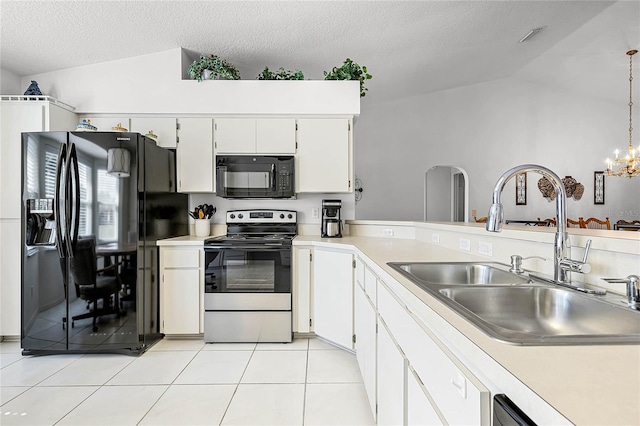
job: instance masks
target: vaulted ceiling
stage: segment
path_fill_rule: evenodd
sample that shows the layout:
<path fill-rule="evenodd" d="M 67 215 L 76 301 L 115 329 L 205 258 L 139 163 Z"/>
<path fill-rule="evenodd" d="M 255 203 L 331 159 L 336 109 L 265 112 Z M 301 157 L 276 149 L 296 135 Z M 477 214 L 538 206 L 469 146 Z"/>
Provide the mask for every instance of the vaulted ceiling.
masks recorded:
<path fill-rule="evenodd" d="M 620 66 L 623 74 L 628 59 L 623 55 L 629 48 L 637 48 L 640 40 L 640 2 L 634 1 L 222 1 L 5 1 L 0 2 L 0 67 L 21 76 L 136 56 L 182 47 L 200 53 L 215 53 L 239 67 L 243 79 L 254 79 L 265 66 L 272 68 L 301 69 L 307 79 L 323 79 L 323 73 L 340 64 L 347 56 L 367 68 L 374 78 L 367 83 L 369 99 L 381 101 L 441 90 L 511 76 L 517 73 L 529 80 L 543 80 L 566 86 L 580 83 L 583 73 L 608 75 Z M 606 83 L 594 88 L 592 82 L 582 82 L 596 95 L 605 96 L 613 88 Z M 525 34 L 536 27 L 545 28 L 528 42 L 517 43 Z M 621 74 L 621 86 L 626 82 Z"/>

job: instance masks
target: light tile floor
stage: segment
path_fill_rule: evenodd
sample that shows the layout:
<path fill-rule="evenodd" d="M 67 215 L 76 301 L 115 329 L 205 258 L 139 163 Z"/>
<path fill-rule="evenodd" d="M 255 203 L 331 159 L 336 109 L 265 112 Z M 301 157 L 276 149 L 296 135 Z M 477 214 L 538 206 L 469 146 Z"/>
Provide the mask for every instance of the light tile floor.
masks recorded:
<path fill-rule="evenodd" d="M 290 344 L 206 344 L 201 340 L 162 340 L 140 357 L 101 354 L 22 357 L 19 342 L 0 342 L 0 424 L 5 425 L 278 425 L 368 425 L 374 424 L 355 356 L 318 339 L 296 339 Z"/>

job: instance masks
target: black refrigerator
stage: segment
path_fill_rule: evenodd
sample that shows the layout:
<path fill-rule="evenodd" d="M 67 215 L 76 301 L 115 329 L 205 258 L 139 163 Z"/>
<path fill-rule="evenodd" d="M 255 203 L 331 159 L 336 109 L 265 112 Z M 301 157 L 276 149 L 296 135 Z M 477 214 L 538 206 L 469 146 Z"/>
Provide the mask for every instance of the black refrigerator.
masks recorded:
<path fill-rule="evenodd" d="M 188 234 L 188 196 L 176 192 L 175 151 L 158 147 L 153 140 L 136 133 L 104 132 L 32 132 L 22 134 L 22 180 L 21 343 L 24 355 L 39 354 L 112 352 L 136 355 L 142 353 L 160 338 L 159 319 L 158 239 Z"/>

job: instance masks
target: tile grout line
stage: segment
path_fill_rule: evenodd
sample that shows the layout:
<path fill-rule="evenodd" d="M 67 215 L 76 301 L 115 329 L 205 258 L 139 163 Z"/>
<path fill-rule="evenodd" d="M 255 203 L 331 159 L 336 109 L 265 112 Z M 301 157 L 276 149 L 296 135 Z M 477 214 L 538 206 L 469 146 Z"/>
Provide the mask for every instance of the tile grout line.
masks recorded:
<path fill-rule="evenodd" d="M 238 388 L 248 368 L 248 366 L 252 359 L 257 349 L 257 342 L 244 369 L 242 374 L 238 380 L 238 382 L 236 385 L 228 404 L 221 418 L 220 417 L 220 421 L 219 425 L 223 425 L 222 424 L 232 402 L 238 390 Z"/>
<path fill-rule="evenodd" d="M 191 363 L 200 352 L 201 352 L 202 348 L 200 348 L 183 368 L 176 376 L 172 381 L 172 382 L 167 385 L 166 384 L 166 388 L 157 399 L 137 422 L 136 425 L 139 425 L 143 420 L 162 398 L 173 384 L 174 384 L 176 379 L 180 376 Z M 172 351 L 175 352 L 185 352 L 183 351 Z M 159 352 L 161 351 L 156 351 Z"/>

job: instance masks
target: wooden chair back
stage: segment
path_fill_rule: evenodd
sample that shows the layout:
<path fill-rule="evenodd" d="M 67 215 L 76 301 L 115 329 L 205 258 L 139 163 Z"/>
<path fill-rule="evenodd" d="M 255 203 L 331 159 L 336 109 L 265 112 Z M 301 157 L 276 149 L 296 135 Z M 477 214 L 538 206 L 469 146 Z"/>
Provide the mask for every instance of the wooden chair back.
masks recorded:
<path fill-rule="evenodd" d="M 567 218 L 567 227 L 582 228 L 584 228 L 581 218 L 578 219 L 580 220 L 573 220 L 569 218 Z"/>
<path fill-rule="evenodd" d="M 580 226 L 582 227 L 592 229 L 604 229 L 611 230 L 611 225 L 610 220 L 607 216 L 604 221 L 594 217 L 591 217 L 584 220 L 581 217 L 580 219 L 584 226 Z"/>
<path fill-rule="evenodd" d="M 475 222 L 478 223 L 486 223 L 487 219 L 488 219 L 486 216 L 478 218 L 476 217 L 477 213 L 477 210 L 473 209 L 472 212 L 472 216 Z"/>
<path fill-rule="evenodd" d="M 556 225 L 556 219 L 554 218 L 550 218 L 542 219 L 539 217 L 538 216 L 538 221 L 544 221 L 550 224 L 548 225 L 551 226 L 555 227 Z"/>

